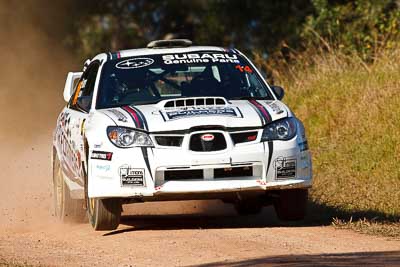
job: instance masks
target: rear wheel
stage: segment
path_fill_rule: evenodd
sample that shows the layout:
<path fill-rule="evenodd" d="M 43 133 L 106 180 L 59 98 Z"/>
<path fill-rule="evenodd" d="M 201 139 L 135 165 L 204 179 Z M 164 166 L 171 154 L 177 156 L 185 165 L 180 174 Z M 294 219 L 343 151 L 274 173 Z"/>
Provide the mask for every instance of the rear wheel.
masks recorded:
<path fill-rule="evenodd" d="M 121 203 L 120 199 L 111 198 L 107 199 L 87 198 L 88 203 L 87 204 L 87 209 L 89 220 L 92 226 L 96 230 L 113 230 L 117 228 L 120 222 L 121 212 Z"/>
<path fill-rule="evenodd" d="M 234 205 L 235 209 L 238 214 L 243 216 L 250 215 L 254 215 L 258 214 L 262 211 L 263 205 L 256 199 L 254 200 L 241 200 L 235 203 Z"/>
<path fill-rule="evenodd" d="M 305 217 L 308 197 L 308 189 L 291 189 L 289 190 L 285 190 L 279 191 L 279 197 L 274 203 L 274 207 L 276 212 L 279 219 L 285 221 L 292 221 L 301 220 Z"/>
<path fill-rule="evenodd" d="M 53 167 L 53 185 L 54 203 L 55 215 L 60 221 L 68 223 L 82 223 L 85 217 L 84 204 L 83 200 L 76 199 L 72 199 L 70 195 L 70 191 L 63 178 L 59 158 L 55 156 Z"/>

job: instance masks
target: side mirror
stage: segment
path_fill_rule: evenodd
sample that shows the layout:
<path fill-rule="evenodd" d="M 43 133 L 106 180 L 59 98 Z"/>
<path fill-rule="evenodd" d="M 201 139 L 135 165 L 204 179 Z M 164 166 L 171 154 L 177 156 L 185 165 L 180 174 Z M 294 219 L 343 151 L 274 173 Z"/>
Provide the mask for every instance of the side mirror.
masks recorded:
<path fill-rule="evenodd" d="M 83 72 L 69 72 L 66 80 L 63 95 L 64 99 L 67 103 L 69 101 L 71 97 L 74 92 L 75 85 L 77 80 L 79 80 L 81 77 Z"/>
<path fill-rule="evenodd" d="M 282 100 L 284 96 L 284 89 L 282 87 L 278 86 L 271 86 L 272 89 L 276 96 L 278 100 Z"/>

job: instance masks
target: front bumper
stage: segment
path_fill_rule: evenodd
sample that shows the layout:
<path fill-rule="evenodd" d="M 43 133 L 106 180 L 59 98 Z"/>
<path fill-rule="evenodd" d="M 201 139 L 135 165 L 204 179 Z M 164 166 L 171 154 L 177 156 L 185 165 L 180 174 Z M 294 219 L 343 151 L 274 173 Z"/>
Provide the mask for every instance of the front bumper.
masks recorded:
<path fill-rule="evenodd" d="M 276 190 L 300 188 L 308 188 L 312 186 L 311 180 L 303 180 L 295 179 L 288 181 L 265 182 L 261 180 L 257 179 L 252 180 L 238 179 L 225 179 L 227 180 L 203 181 L 172 181 L 168 182 L 163 186 L 156 189 L 155 195 L 168 194 L 193 193 L 215 192 L 234 192 L 249 191 L 272 190 Z"/>
<path fill-rule="evenodd" d="M 155 200 L 164 196 L 179 195 L 185 194 L 190 195 L 211 194 L 216 195 L 228 192 L 245 192 L 267 190 L 278 190 L 294 188 L 308 188 L 312 186 L 312 168 L 310 152 L 301 150 L 299 138 L 296 137 L 288 141 L 279 141 L 261 142 L 257 140 L 249 143 L 237 145 L 231 145 L 223 151 L 209 152 L 195 152 L 178 148 L 138 148 L 122 149 L 111 146 L 104 149 L 113 153 L 112 161 L 107 161 L 96 159 L 89 159 L 88 194 L 90 198 L 107 198 L 111 197 L 132 198 L 141 198 Z M 123 170 L 130 169 L 137 170 L 143 170 L 143 184 L 125 185 L 121 182 Z M 252 169 L 251 173 L 244 176 L 216 177 L 216 170 L 230 170 L 234 168 Z M 176 180 L 167 179 L 165 174 L 169 171 L 177 172 L 182 171 L 199 171 L 204 175 L 194 178 L 189 176 Z"/>

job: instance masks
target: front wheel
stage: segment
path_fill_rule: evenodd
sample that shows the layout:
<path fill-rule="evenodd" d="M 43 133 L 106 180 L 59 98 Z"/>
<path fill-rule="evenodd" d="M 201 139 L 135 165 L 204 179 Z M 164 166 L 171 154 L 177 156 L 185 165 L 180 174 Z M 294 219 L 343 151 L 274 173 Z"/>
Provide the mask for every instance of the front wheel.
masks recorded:
<path fill-rule="evenodd" d="M 292 221 L 301 220 L 305 217 L 308 197 L 308 189 L 290 189 L 288 190 L 283 190 L 279 191 L 279 197 L 274 203 L 274 207 L 276 212 L 279 219 L 283 221 Z"/>
<path fill-rule="evenodd" d="M 89 220 L 92 226 L 96 231 L 103 230 L 115 230 L 118 226 L 120 222 L 121 212 L 121 207 L 122 207 L 120 199 L 111 198 L 107 199 L 87 198 L 88 202 L 87 204 L 87 208 Z"/>

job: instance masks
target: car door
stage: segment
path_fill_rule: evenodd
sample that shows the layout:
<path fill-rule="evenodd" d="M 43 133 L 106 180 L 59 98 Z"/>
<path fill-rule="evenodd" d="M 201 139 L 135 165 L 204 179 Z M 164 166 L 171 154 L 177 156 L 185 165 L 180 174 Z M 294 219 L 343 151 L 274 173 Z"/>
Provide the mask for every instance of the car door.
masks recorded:
<path fill-rule="evenodd" d="M 95 62 L 90 64 L 82 76 L 77 84 L 75 91 L 63 113 L 64 134 L 66 141 L 63 149 L 63 153 L 66 172 L 65 173 L 70 180 L 82 186 L 84 185 L 82 171 L 83 165 L 82 165 L 84 153 L 84 130 L 85 122 L 88 116 L 93 98 L 93 94 L 96 80 L 100 64 Z"/>

